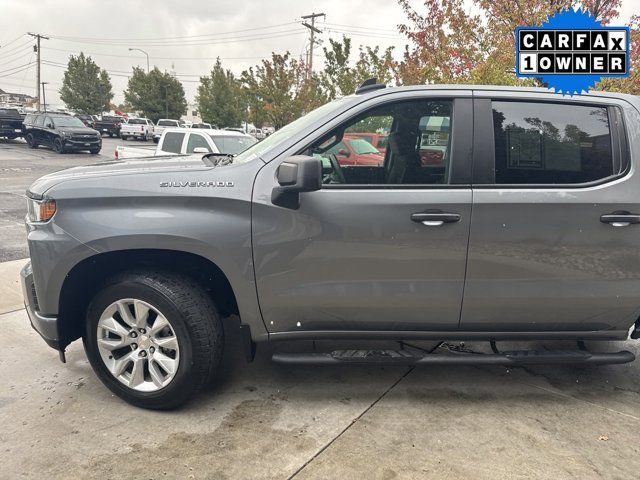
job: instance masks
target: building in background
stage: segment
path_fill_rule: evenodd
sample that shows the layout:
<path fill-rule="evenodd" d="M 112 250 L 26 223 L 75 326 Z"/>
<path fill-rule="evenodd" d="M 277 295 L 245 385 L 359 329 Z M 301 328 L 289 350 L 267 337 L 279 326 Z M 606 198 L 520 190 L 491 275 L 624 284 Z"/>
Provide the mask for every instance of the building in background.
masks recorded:
<path fill-rule="evenodd" d="M 197 123 L 202 123 L 202 119 L 199 115 L 198 108 L 195 103 L 189 103 L 187 106 L 187 113 L 181 117 L 181 121 L 182 120 L 186 122 Z"/>
<path fill-rule="evenodd" d="M 15 93 L 6 92 L 0 89 L 0 106 L 9 106 L 25 108 L 29 108 L 34 106 L 35 102 L 35 98 L 25 94 Z"/>

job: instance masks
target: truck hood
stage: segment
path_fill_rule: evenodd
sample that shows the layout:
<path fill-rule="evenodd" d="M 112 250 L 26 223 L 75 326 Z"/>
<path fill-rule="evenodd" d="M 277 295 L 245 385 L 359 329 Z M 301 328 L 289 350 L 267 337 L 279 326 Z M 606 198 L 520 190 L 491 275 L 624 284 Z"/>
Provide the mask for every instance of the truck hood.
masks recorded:
<path fill-rule="evenodd" d="M 204 170 L 212 167 L 204 163 L 201 155 L 186 155 L 184 156 L 173 156 L 149 157 L 108 161 L 91 165 L 70 168 L 46 175 L 35 181 L 28 189 L 28 194 L 37 199 L 54 186 L 66 181 L 77 179 L 96 178 L 108 176 L 144 174 L 151 172 L 173 172 L 185 169 L 193 169 Z"/>

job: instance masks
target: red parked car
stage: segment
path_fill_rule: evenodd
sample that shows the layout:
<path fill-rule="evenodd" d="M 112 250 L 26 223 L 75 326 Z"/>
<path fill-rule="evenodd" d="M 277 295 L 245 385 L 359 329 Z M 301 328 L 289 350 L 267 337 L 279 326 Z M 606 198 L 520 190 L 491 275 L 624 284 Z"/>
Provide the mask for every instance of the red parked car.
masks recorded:
<path fill-rule="evenodd" d="M 361 138 L 365 140 L 371 144 L 381 153 L 383 157 L 385 156 L 388 142 L 388 133 L 362 132 L 349 132 L 344 135 L 345 138 Z"/>
<path fill-rule="evenodd" d="M 379 166 L 383 164 L 384 160 L 384 155 L 373 145 L 363 138 L 359 138 L 351 134 L 345 134 L 343 140 L 330 149 L 327 152 L 335 155 L 340 165 L 356 165 Z"/>

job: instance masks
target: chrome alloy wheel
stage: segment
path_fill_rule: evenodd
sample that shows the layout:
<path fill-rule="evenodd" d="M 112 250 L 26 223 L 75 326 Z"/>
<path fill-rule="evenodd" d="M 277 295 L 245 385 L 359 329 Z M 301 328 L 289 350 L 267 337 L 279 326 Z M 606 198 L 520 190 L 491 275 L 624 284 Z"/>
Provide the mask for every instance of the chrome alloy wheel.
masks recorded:
<path fill-rule="evenodd" d="M 141 300 L 128 298 L 119 300 L 108 306 L 101 315 L 97 327 L 97 342 L 99 353 L 106 367 L 114 377 L 129 388 L 143 392 L 153 392 L 162 389 L 172 381 L 178 369 L 180 357 L 178 341 L 172 325 L 160 311 L 150 304 Z"/>

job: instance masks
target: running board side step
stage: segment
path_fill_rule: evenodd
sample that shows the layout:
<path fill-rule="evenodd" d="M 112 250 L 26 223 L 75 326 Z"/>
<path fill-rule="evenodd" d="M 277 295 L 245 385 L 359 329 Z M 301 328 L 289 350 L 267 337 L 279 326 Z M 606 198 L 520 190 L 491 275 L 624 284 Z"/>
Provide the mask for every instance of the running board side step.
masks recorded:
<path fill-rule="evenodd" d="M 406 366 L 423 365 L 498 365 L 507 366 L 551 364 L 567 364 L 590 365 L 619 364 L 627 363 L 635 360 L 635 354 L 626 350 L 617 352 L 605 353 L 593 353 L 582 350 L 552 350 L 536 351 L 532 350 L 512 351 L 506 351 L 495 354 L 471 353 L 441 354 L 418 353 L 414 350 L 338 350 L 330 353 L 275 353 L 272 357 L 273 363 L 288 365 L 335 365 L 356 364 L 379 365 L 402 365 Z"/>

